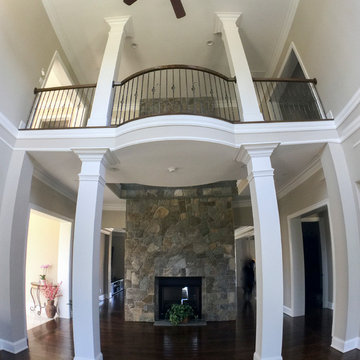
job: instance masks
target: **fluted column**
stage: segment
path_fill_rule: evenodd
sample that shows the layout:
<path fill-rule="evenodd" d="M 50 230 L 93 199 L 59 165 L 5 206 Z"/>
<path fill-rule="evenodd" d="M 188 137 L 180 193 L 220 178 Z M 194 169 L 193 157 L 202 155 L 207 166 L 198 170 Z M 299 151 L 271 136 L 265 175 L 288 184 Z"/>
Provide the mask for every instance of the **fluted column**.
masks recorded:
<path fill-rule="evenodd" d="M 110 29 L 106 46 L 99 75 L 90 117 L 87 126 L 107 126 L 111 115 L 112 95 L 112 85 L 117 76 L 120 60 L 120 55 L 123 47 L 125 35 L 130 33 L 131 25 L 131 16 L 125 16 L 119 17 L 106 18 L 105 21 L 110 25 Z"/>
<path fill-rule="evenodd" d="M 216 13 L 216 23 L 215 32 L 222 34 L 231 73 L 232 76 L 236 76 L 237 84 L 242 110 L 242 121 L 264 121 L 263 117 L 260 111 L 251 74 L 241 39 L 239 33 L 237 23 L 242 13 Z"/>
<path fill-rule="evenodd" d="M 254 360 L 281 360 L 283 317 L 283 274 L 281 241 L 279 215 L 273 175 L 273 169 L 271 165 L 270 157 L 277 144 L 258 144 L 256 145 L 243 145 L 239 153 L 238 160 L 247 165 L 249 186 L 250 186 L 252 209 L 254 222 L 256 265 L 256 288 L 257 300 L 256 305 L 257 309 L 256 324 L 256 346 Z"/>

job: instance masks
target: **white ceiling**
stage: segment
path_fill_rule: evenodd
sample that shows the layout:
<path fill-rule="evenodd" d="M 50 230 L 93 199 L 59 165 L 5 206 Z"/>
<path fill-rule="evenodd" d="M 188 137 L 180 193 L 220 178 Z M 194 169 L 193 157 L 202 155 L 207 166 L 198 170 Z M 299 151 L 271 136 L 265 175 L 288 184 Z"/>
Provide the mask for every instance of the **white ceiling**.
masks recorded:
<path fill-rule="evenodd" d="M 240 32 L 252 73 L 262 75 L 268 71 L 282 46 L 292 20 L 292 16 L 299 0 L 182 0 L 187 15 L 181 19 L 176 19 L 169 0 L 139 0 L 131 6 L 127 6 L 122 0 L 43 0 L 47 13 L 71 64 L 80 82 L 85 83 L 96 82 L 100 67 L 109 28 L 103 19 L 107 17 L 131 15 L 133 22 L 133 38 L 127 38 L 121 58 L 119 80 L 133 73 L 148 67 L 171 64 L 182 64 L 202 66 L 227 74 L 228 67 L 221 37 L 214 34 L 215 24 L 215 12 L 242 12 L 239 24 Z M 215 44 L 210 48 L 206 43 L 211 39 Z M 138 47 L 132 48 L 131 43 L 136 43 Z"/>

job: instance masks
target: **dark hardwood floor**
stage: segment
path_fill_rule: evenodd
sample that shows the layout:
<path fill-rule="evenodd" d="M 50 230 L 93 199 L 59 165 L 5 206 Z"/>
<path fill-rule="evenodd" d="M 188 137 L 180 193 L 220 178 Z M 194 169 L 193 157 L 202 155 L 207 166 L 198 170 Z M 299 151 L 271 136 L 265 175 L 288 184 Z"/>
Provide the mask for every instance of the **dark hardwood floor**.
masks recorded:
<path fill-rule="evenodd" d="M 148 323 L 134 323 L 124 322 L 123 305 L 122 295 L 118 295 L 109 302 L 104 302 L 101 308 L 101 342 L 104 359 L 145 360 L 179 360 L 187 359 L 210 360 L 245 360 L 252 359 L 255 345 L 255 315 L 253 305 L 239 306 L 239 313 L 237 321 L 221 322 L 209 322 L 207 326 L 201 327 L 156 327 Z M 328 310 L 320 310 L 304 317 L 296 318 L 284 317 L 283 359 L 288 360 L 360 360 L 360 351 L 356 350 L 343 354 L 331 348 L 330 343 L 332 312 Z M 57 319 L 28 331 L 29 343 L 29 349 L 15 356 L 4 351 L 0 352 L 0 360 L 68 360 L 73 358 L 72 327 L 71 321 L 63 319 Z"/>

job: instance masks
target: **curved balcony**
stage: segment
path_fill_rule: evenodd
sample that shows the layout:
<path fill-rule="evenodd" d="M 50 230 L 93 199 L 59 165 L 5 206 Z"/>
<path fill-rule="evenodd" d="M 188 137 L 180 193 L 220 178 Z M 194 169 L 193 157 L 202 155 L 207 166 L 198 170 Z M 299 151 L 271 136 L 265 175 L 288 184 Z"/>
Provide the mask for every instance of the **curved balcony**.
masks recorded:
<path fill-rule="evenodd" d="M 236 78 L 229 78 L 219 73 L 205 68 L 181 65 L 172 65 L 151 68 L 132 75 L 119 83 L 114 83 L 113 109 L 111 122 L 111 126 L 117 126 L 130 121 L 151 116 L 182 114 L 207 116 L 231 122 L 239 122 L 240 118 L 235 86 Z"/>

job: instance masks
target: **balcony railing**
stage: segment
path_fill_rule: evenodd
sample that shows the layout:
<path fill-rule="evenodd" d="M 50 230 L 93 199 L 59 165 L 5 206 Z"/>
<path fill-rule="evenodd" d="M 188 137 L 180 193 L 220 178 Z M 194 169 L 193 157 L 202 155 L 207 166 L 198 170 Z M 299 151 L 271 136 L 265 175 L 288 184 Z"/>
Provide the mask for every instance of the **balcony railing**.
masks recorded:
<path fill-rule="evenodd" d="M 110 126 L 118 126 L 134 120 L 152 116 L 182 114 L 212 117 L 234 123 L 240 122 L 239 107 L 237 97 L 236 80 L 207 69 L 182 65 L 172 65 L 153 68 L 139 72 L 118 83 L 113 84 L 112 102 L 113 101 Z M 260 108 L 265 121 L 295 121 L 318 120 L 326 118 L 318 95 L 315 88 L 316 79 L 254 79 L 254 84 Z M 90 85 L 82 85 L 35 89 L 35 98 L 26 129 L 86 128 L 91 112 L 96 85 Z"/>
<path fill-rule="evenodd" d="M 232 122 L 239 122 L 240 119 L 235 87 L 235 79 L 207 69 L 182 65 L 172 65 L 148 69 L 137 73 L 114 85 L 113 113 L 110 125 L 117 126 L 130 121 L 151 116 L 179 114 L 199 115 L 216 118 Z"/>
<path fill-rule="evenodd" d="M 80 85 L 34 89 L 35 98 L 28 122 L 27 121 L 26 129 L 44 129 L 67 128 L 79 128 L 86 127 L 88 119 L 90 115 L 96 86 L 94 83 L 90 85 Z"/>
<path fill-rule="evenodd" d="M 259 105 L 265 121 L 305 121 L 326 119 L 325 114 L 315 87 L 316 83 L 316 79 L 280 79 L 253 79 Z"/>

